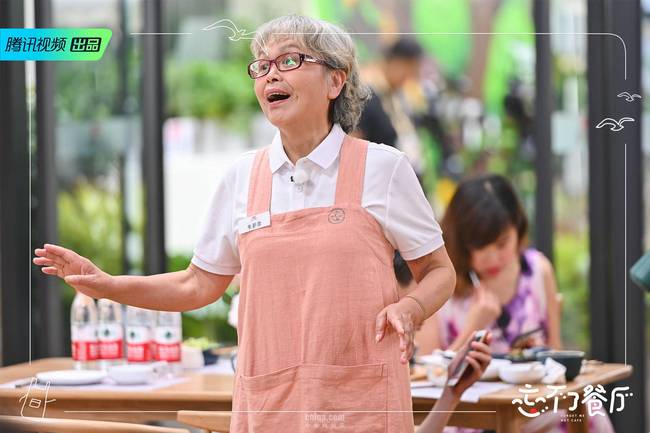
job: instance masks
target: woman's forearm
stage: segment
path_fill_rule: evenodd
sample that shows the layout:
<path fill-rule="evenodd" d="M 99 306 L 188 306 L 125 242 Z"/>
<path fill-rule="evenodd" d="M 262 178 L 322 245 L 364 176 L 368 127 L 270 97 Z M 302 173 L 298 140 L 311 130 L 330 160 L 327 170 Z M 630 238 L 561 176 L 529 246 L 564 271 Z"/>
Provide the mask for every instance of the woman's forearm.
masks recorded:
<path fill-rule="evenodd" d="M 453 396 L 446 387 L 440 398 L 436 403 L 421 425 L 417 428 L 416 433 L 441 433 L 451 417 L 453 411 L 459 403 L 459 399 Z"/>
<path fill-rule="evenodd" d="M 424 311 L 421 323 L 438 311 L 451 296 L 455 285 L 456 277 L 453 268 L 445 266 L 441 266 L 431 269 L 417 285 L 417 287 L 407 295 L 417 299 L 421 305 L 421 307 Z"/>
<path fill-rule="evenodd" d="M 205 304 L 200 295 L 200 289 L 197 279 L 191 270 L 187 269 L 182 271 L 145 276 L 129 275 L 113 276 L 111 282 L 110 299 L 120 303 L 160 311 L 186 311 L 198 308 Z"/>

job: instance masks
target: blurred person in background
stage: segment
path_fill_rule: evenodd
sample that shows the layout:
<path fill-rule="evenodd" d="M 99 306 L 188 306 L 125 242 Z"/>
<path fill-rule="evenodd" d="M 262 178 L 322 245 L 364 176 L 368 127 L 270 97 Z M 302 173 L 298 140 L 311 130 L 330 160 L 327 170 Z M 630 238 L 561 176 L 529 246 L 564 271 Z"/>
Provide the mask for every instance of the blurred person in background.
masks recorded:
<path fill-rule="evenodd" d="M 424 322 L 416 336 L 419 354 L 429 354 L 435 349 L 458 350 L 477 329 L 488 329 L 492 335 L 490 347 L 493 354 L 505 355 L 523 348 L 536 347 L 562 349 L 560 329 L 560 307 L 554 270 L 550 261 L 539 251 L 527 246 L 528 220 L 520 201 L 511 183 L 503 176 L 490 174 L 463 181 L 453 196 L 442 221 L 446 244 L 457 274 L 457 282 L 454 295 L 434 316 Z M 525 426 L 525 433 L 562 431 L 560 420 L 563 415 L 559 412 L 544 414 Z M 611 433 L 613 429 L 608 418 L 597 416 L 588 419 L 590 432 Z M 520 339 L 521 334 L 538 330 L 528 338 Z M 472 282 L 472 273 L 476 276 Z"/>
<path fill-rule="evenodd" d="M 462 182 L 454 194 L 443 219 L 446 239 L 457 274 L 457 283 L 454 295 L 437 314 L 438 332 L 430 343 L 435 347 L 449 348 L 455 350 L 477 329 L 488 328 L 493 336 L 491 348 L 497 353 L 509 353 L 516 338 L 522 333 L 536 329 L 541 329 L 528 344 L 532 346 L 546 346 L 556 349 L 561 349 L 560 324 L 560 312 L 557 300 L 557 287 L 551 262 L 540 252 L 527 246 L 528 230 L 528 220 L 517 195 L 509 181 L 500 175 L 486 175 Z M 477 286 L 470 278 L 469 273 L 474 273 L 480 282 Z"/>
<path fill-rule="evenodd" d="M 355 135 L 377 143 L 383 143 L 397 148 L 406 153 L 418 176 L 421 181 L 425 170 L 425 156 L 422 148 L 423 144 L 418 134 L 418 128 L 422 127 L 441 145 L 443 158 L 450 154 L 449 140 L 444 131 L 436 112 L 435 92 L 425 85 L 421 73 L 424 57 L 424 52 L 421 46 L 416 40 L 409 37 L 400 37 L 384 50 L 382 59 L 376 67 L 367 67 L 364 78 L 371 87 L 371 96 L 362 113 Z"/>

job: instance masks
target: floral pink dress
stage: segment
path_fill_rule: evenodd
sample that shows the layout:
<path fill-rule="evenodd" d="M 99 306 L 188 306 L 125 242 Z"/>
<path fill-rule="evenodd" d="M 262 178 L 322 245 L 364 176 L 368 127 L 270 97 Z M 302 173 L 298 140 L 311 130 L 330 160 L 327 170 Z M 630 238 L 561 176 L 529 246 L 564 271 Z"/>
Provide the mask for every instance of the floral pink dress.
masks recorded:
<path fill-rule="evenodd" d="M 540 346 L 544 344 L 547 339 L 547 310 L 543 276 L 539 263 L 541 253 L 533 249 L 528 249 L 521 255 L 521 274 L 516 292 L 512 299 L 503 308 L 503 312 L 499 319 L 492 324 L 489 329 L 492 334 L 491 350 L 495 353 L 506 353 L 510 351 L 511 345 L 518 335 L 539 328 L 543 329 L 541 335 L 537 334 Z M 462 297 L 453 296 L 436 314 L 439 325 L 441 343 L 444 349 L 450 346 L 464 328 L 467 320 L 467 314 L 473 300 L 472 296 Z"/>

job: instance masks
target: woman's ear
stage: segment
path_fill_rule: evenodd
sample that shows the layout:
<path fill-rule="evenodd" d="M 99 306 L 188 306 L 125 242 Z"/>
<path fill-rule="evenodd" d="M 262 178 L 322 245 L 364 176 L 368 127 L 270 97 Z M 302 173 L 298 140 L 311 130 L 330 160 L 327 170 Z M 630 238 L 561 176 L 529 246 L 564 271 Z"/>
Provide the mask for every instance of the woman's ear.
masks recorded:
<path fill-rule="evenodd" d="M 347 74 L 342 70 L 338 69 L 335 69 L 330 72 L 329 76 L 329 80 L 328 99 L 332 100 L 336 99 L 340 94 L 345 83 L 347 78 Z"/>

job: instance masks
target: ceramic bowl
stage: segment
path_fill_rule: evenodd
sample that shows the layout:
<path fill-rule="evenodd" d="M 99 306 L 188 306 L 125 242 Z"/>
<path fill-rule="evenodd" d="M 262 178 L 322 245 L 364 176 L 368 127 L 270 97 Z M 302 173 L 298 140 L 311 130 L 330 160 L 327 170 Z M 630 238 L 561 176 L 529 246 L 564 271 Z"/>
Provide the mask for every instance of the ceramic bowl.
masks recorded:
<path fill-rule="evenodd" d="M 120 385 L 129 385 L 144 384 L 150 382 L 154 376 L 154 367 L 149 364 L 130 364 L 124 365 L 112 366 L 108 368 L 108 376 Z"/>
<path fill-rule="evenodd" d="M 508 365 L 504 365 L 499 368 L 499 378 L 506 383 L 517 384 L 523 384 L 527 383 L 530 384 L 539 383 L 546 373 L 544 366 L 538 362 L 532 362 L 530 363 L 515 363 Z"/>
<path fill-rule="evenodd" d="M 580 372 L 585 353 L 581 351 L 569 350 L 550 350 L 537 353 L 537 358 L 540 362 L 544 362 L 546 358 L 550 358 L 566 367 L 566 371 L 565 376 L 567 381 L 570 381 L 576 378 Z"/>

